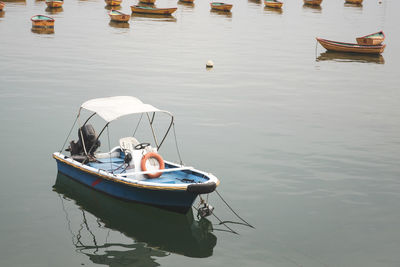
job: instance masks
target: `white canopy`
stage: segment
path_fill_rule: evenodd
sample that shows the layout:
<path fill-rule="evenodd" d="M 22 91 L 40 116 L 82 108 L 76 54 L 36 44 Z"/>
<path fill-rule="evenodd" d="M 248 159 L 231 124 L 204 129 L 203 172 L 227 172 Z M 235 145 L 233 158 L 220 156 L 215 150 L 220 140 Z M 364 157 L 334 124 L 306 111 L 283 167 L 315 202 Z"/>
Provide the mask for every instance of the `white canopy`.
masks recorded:
<path fill-rule="evenodd" d="M 167 111 L 163 111 L 156 108 L 149 104 L 145 104 L 140 100 L 134 97 L 130 96 L 116 96 L 114 97 L 100 98 L 89 100 L 85 102 L 81 105 L 81 109 L 85 109 L 94 112 L 106 121 L 110 122 L 116 119 L 125 115 L 141 113 L 154 112 L 163 112 L 168 114 L 172 116 L 172 114 Z"/>

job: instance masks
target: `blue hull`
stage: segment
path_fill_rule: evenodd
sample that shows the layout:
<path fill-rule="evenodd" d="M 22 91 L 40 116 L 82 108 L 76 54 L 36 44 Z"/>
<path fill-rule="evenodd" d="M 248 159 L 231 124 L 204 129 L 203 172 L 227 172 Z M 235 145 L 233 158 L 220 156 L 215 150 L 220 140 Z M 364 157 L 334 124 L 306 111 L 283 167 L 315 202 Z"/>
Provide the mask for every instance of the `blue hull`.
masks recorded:
<path fill-rule="evenodd" d="M 117 198 L 128 201 L 146 204 L 181 213 L 187 213 L 191 207 L 198 194 L 181 190 L 162 190 L 143 188 L 126 185 L 108 180 L 94 174 L 88 173 L 68 164 L 56 159 L 58 168 L 58 171 L 75 180 L 91 188 Z"/>

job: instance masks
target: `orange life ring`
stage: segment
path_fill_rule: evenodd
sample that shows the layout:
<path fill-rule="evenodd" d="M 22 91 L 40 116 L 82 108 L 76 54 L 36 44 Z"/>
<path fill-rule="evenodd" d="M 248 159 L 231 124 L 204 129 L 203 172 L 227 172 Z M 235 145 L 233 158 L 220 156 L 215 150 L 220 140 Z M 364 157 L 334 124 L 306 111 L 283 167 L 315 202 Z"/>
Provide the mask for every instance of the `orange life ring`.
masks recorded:
<path fill-rule="evenodd" d="M 146 164 L 146 163 L 149 158 L 153 158 L 157 160 L 159 164 L 160 167 L 158 168 L 161 170 L 165 168 L 165 164 L 163 158 L 158 154 L 154 152 L 149 152 L 142 157 L 141 164 L 141 170 L 143 171 L 147 171 Z M 157 178 L 161 176 L 162 172 L 158 172 L 156 173 L 151 173 L 145 174 L 150 178 Z"/>

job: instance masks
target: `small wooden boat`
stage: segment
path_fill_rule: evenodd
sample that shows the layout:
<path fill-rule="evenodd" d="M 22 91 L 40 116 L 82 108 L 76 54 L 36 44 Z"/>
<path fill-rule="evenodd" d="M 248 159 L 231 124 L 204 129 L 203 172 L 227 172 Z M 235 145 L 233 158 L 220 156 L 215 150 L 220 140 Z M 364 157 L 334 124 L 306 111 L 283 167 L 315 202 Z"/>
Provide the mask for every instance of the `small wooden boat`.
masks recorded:
<path fill-rule="evenodd" d="M 233 7 L 233 5 L 220 2 L 211 2 L 210 5 L 212 10 L 224 11 L 227 12 L 231 11 L 232 7 Z"/>
<path fill-rule="evenodd" d="M 382 30 L 381 32 L 378 32 L 361 37 L 356 38 L 357 43 L 360 45 L 380 45 L 385 39 L 385 35 Z"/>
<path fill-rule="evenodd" d="M 155 4 L 156 0 L 140 0 L 139 2 L 144 4 L 153 5 Z"/>
<path fill-rule="evenodd" d="M 43 15 L 36 15 L 31 18 L 32 23 L 32 27 L 43 28 L 54 28 L 54 24 L 55 20 L 53 18 Z"/>
<path fill-rule="evenodd" d="M 304 0 L 304 4 L 306 5 L 310 5 L 317 6 L 321 5 L 322 1 L 323 0 Z"/>
<path fill-rule="evenodd" d="M 119 6 L 121 4 L 122 0 L 105 0 L 106 4 L 110 6 Z"/>
<path fill-rule="evenodd" d="M 283 4 L 282 2 L 275 0 L 264 0 L 264 3 L 266 7 L 275 8 L 281 8 Z"/>
<path fill-rule="evenodd" d="M 5 3 L 4 2 L 0 2 L 0 11 L 3 11 L 4 7 L 5 7 Z"/>
<path fill-rule="evenodd" d="M 112 21 L 122 22 L 126 22 L 129 21 L 130 17 L 130 15 L 125 14 L 117 10 L 111 10 L 109 13 L 109 15 Z"/>
<path fill-rule="evenodd" d="M 178 9 L 176 8 L 159 8 L 143 6 L 135 5 L 130 7 L 133 13 L 147 14 L 160 15 L 170 15 L 176 11 Z"/>
<path fill-rule="evenodd" d="M 194 2 L 194 0 L 179 0 L 179 2 L 191 4 L 195 3 Z"/>
<path fill-rule="evenodd" d="M 46 3 L 48 7 L 53 8 L 57 8 L 62 6 L 64 2 L 63 0 L 46 0 Z"/>
<path fill-rule="evenodd" d="M 354 4 L 358 4 L 358 5 L 362 4 L 363 0 L 345 0 L 345 3 Z"/>
<path fill-rule="evenodd" d="M 348 43 L 338 42 L 324 39 L 316 37 L 317 41 L 326 49 L 330 51 L 346 52 L 353 53 L 377 54 L 382 54 L 386 45 L 363 45 Z"/>

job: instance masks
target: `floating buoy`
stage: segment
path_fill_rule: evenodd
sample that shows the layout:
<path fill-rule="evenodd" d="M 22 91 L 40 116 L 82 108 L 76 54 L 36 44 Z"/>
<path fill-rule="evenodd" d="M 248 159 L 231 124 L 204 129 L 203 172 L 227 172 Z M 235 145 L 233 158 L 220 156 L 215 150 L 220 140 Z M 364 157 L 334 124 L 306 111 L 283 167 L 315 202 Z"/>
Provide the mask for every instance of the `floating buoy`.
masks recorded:
<path fill-rule="evenodd" d="M 212 68 L 213 66 L 214 65 L 212 60 L 208 60 L 206 64 L 207 69 L 208 68 Z"/>

